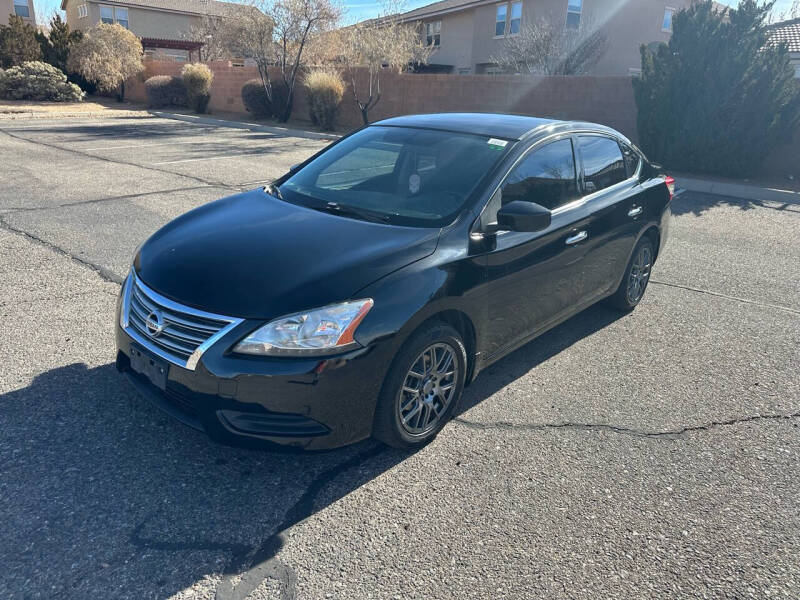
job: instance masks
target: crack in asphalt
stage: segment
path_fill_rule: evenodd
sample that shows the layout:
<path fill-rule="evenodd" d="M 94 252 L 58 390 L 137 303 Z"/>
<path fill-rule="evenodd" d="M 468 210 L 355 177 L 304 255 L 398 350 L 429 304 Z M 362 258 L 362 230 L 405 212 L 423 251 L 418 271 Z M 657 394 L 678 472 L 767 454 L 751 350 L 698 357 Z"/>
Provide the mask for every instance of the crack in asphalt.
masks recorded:
<path fill-rule="evenodd" d="M 283 521 L 277 526 L 273 534 L 266 538 L 255 552 L 246 556 L 234 556 L 232 563 L 240 565 L 253 565 L 241 574 L 241 579 L 235 586 L 232 579 L 239 574 L 239 568 L 230 569 L 216 591 L 216 600 L 244 600 L 268 577 L 275 579 L 281 584 L 281 600 L 293 600 L 297 597 L 296 592 L 297 576 L 293 569 L 278 559 L 277 555 L 284 544 L 286 534 L 291 528 L 312 516 L 314 512 L 314 506 L 318 496 L 323 489 L 343 473 L 389 451 L 387 447 L 378 445 L 358 453 L 329 470 L 323 472 L 314 479 L 295 503 L 285 514 Z"/>
<path fill-rule="evenodd" d="M 51 210 L 114 201 L 132 199 L 162 194 L 168 194 L 177 192 L 198 190 L 201 189 L 212 189 L 218 187 L 207 184 L 195 186 L 187 186 L 183 187 L 130 194 L 95 199 L 85 200 L 41 207 L 11 207 L 0 209 L 0 212 L 8 213 L 17 212 L 29 212 Z M 219 188 L 223 190 L 228 188 Z"/>
<path fill-rule="evenodd" d="M 700 431 L 707 431 L 718 428 L 758 421 L 766 421 L 770 420 L 779 421 L 800 418 L 800 411 L 794 413 L 780 414 L 752 415 L 724 420 L 710 422 L 705 424 L 684 426 L 677 429 L 660 431 L 649 431 L 600 423 L 580 423 L 567 421 L 559 423 L 527 423 L 517 424 L 505 421 L 487 422 L 472 421 L 461 417 L 456 417 L 451 421 L 471 429 L 483 430 L 538 431 L 556 429 L 598 430 L 644 438 L 674 438 L 688 433 Z"/>
<path fill-rule="evenodd" d="M 11 225 L 0 214 L 0 228 L 4 229 L 22 236 L 55 252 L 79 264 L 89 268 L 96 272 L 101 278 L 108 282 L 120 285 L 122 284 L 123 279 L 107 268 L 77 256 L 58 246 L 24 230 Z"/>
<path fill-rule="evenodd" d="M 86 153 L 74 148 L 70 148 L 47 142 L 32 139 L 19 135 L 11 133 L 8 131 L 0 128 L 0 132 L 12 138 L 33 144 L 71 153 L 87 158 L 114 164 L 120 164 L 139 168 L 173 176 L 193 180 L 211 187 L 217 187 L 227 189 L 234 191 L 244 191 L 240 187 L 229 185 L 219 181 L 207 180 L 196 176 L 179 173 L 165 169 L 161 169 L 148 165 L 143 165 L 131 162 L 104 157 Z"/>
<path fill-rule="evenodd" d="M 257 547 L 231 542 L 219 542 L 211 540 L 166 541 L 142 537 L 142 531 L 150 517 L 135 527 L 129 537 L 130 543 L 138 549 L 158 550 L 170 552 L 195 551 L 220 551 L 229 552 L 233 555 L 224 572 L 224 576 L 216 591 L 216 600 L 245 600 L 266 578 L 272 578 L 280 584 L 281 600 L 296 600 L 297 575 L 293 568 L 276 557 L 284 544 L 288 530 L 312 516 L 318 496 L 328 485 L 345 472 L 389 451 L 386 447 L 377 445 L 356 454 L 333 467 L 317 475 L 309 484 L 297 500 L 286 512 L 282 521 L 275 528 L 272 534 Z"/>
<path fill-rule="evenodd" d="M 660 285 L 713 296 L 759 306 L 769 308 L 785 311 L 800 315 L 800 310 L 788 307 L 752 300 L 717 292 L 702 289 L 684 285 L 670 283 L 651 279 L 650 284 Z"/>

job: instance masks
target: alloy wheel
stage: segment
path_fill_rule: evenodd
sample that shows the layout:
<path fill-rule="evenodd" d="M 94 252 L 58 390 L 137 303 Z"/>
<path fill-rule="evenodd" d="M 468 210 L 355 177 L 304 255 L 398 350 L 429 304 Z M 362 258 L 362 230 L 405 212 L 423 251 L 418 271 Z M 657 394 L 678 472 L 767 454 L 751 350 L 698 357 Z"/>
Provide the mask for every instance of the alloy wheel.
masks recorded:
<path fill-rule="evenodd" d="M 640 248 L 632 265 L 627 287 L 626 297 L 629 303 L 633 305 L 640 301 L 644 293 L 650 274 L 652 263 L 652 249 L 646 244 Z"/>
<path fill-rule="evenodd" d="M 447 343 L 437 343 L 428 347 L 419 354 L 412 364 L 405 378 L 397 400 L 397 410 L 400 423 L 405 431 L 414 436 L 421 436 L 435 429 L 441 421 L 453 399 L 458 378 L 458 363 L 455 349 Z"/>

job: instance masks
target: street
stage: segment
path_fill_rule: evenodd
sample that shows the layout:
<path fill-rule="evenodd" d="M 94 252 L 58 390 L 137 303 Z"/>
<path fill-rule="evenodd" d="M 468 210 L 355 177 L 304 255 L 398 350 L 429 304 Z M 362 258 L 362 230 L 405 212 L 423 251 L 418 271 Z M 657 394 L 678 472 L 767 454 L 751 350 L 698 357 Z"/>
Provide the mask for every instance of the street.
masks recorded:
<path fill-rule="evenodd" d="M 116 296 L 137 246 L 167 221 L 206 202 L 263 184 L 325 146 L 329 141 L 291 131 L 251 131 L 157 118 L 0 120 L 0 598 L 262 599 L 629 598 L 798 598 L 800 574 L 800 205 L 759 202 L 686 192 L 675 199 L 669 240 L 641 305 L 627 316 L 598 304 L 489 367 L 466 391 L 458 415 L 430 445 L 414 454 L 389 449 L 371 441 L 323 454 L 248 450 L 221 446 L 163 414 L 138 395 L 114 366 L 113 322 Z"/>

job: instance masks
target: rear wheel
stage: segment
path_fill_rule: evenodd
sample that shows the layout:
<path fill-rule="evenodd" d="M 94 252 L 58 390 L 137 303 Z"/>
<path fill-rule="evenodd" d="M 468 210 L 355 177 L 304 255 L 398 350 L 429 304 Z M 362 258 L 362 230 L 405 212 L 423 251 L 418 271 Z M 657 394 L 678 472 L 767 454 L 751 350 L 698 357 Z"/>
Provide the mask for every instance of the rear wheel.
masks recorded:
<path fill-rule="evenodd" d="M 654 245 L 650 237 L 646 236 L 641 239 L 635 248 L 623 278 L 617 290 L 609 299 L 609 304 L 623 311 L 632 311 L 642 299 L 649 282 L 651 270 L 654 258 Z"/>
<path fill-rule="evenodd" d="M 436 323 L 429 328 L 416 332 L 404 345 L 393 362 L 383 387 L 377 406 L 373 431 L 374 437 L 391 446 L 401 448 L 411 448 L 424 445 L 434 438 L 451 417 L 463 391 L 466 372 L 466 351 L 460 336 L 455 329 L 445 324 Z"/>

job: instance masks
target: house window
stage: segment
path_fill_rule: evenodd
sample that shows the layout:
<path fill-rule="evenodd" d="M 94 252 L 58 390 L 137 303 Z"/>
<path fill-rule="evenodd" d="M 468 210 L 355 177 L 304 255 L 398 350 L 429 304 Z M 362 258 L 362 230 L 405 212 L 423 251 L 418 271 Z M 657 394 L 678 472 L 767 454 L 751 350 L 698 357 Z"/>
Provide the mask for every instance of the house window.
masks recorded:
<path fill-rule="evenodd" d="M 116 22 L 127 29 L 128 27 L 128 8 L 115 7 L 115 18 Z"/>
<path fill-rule="evenodd" d="M 426 23 L 426 41 L 428 46 L 439 47 L 440 45 L 441 21 L 437 21 L 431 22 Z"/>
<path fill-rule="evenodd" d="M 501 4 L 496 6 L 496 16 L 495 37 L 499 37 L 505 35 L 507 16 L 507 4 Z"/>
<path fill-rule="evenodd" d="M 580 27 L 582 8 L 582 0 L 567 0 L 566 29 L 579 29 Z"/>
<path fill-rule="evenodd" d="M 520 31 L 522 12 L 522 2 L 513 2 L 511 5 L 511 17 L 510 21 L 509 32 L 511 35 L 518 34 Z"/>
<path fill-rule="evenodd" d="M 28 3 L 28 0 L 14 0 L 14 10 L 16 15 L 23 18 L 30 18 L 30 11 Z"/>
<path fill-rule="evenodd" d="M 666 7 L 665 9 L 661 28 L 663 32 L 672 33 L 672 21 L 675 9 L 670 7 Z"/>
<path fill-rule="evenodd" d="M 88 9 L 86 4 L 82 4 L 77 7 L 78 18 L 84 18 L 88 17 Z"/>
<path fill-rule="evenodd" d="M 113 8 L 110 6 L 101 5 L 101 22 L 108 24 L 113 24 L 114 21 L 113 16 Z"/>

